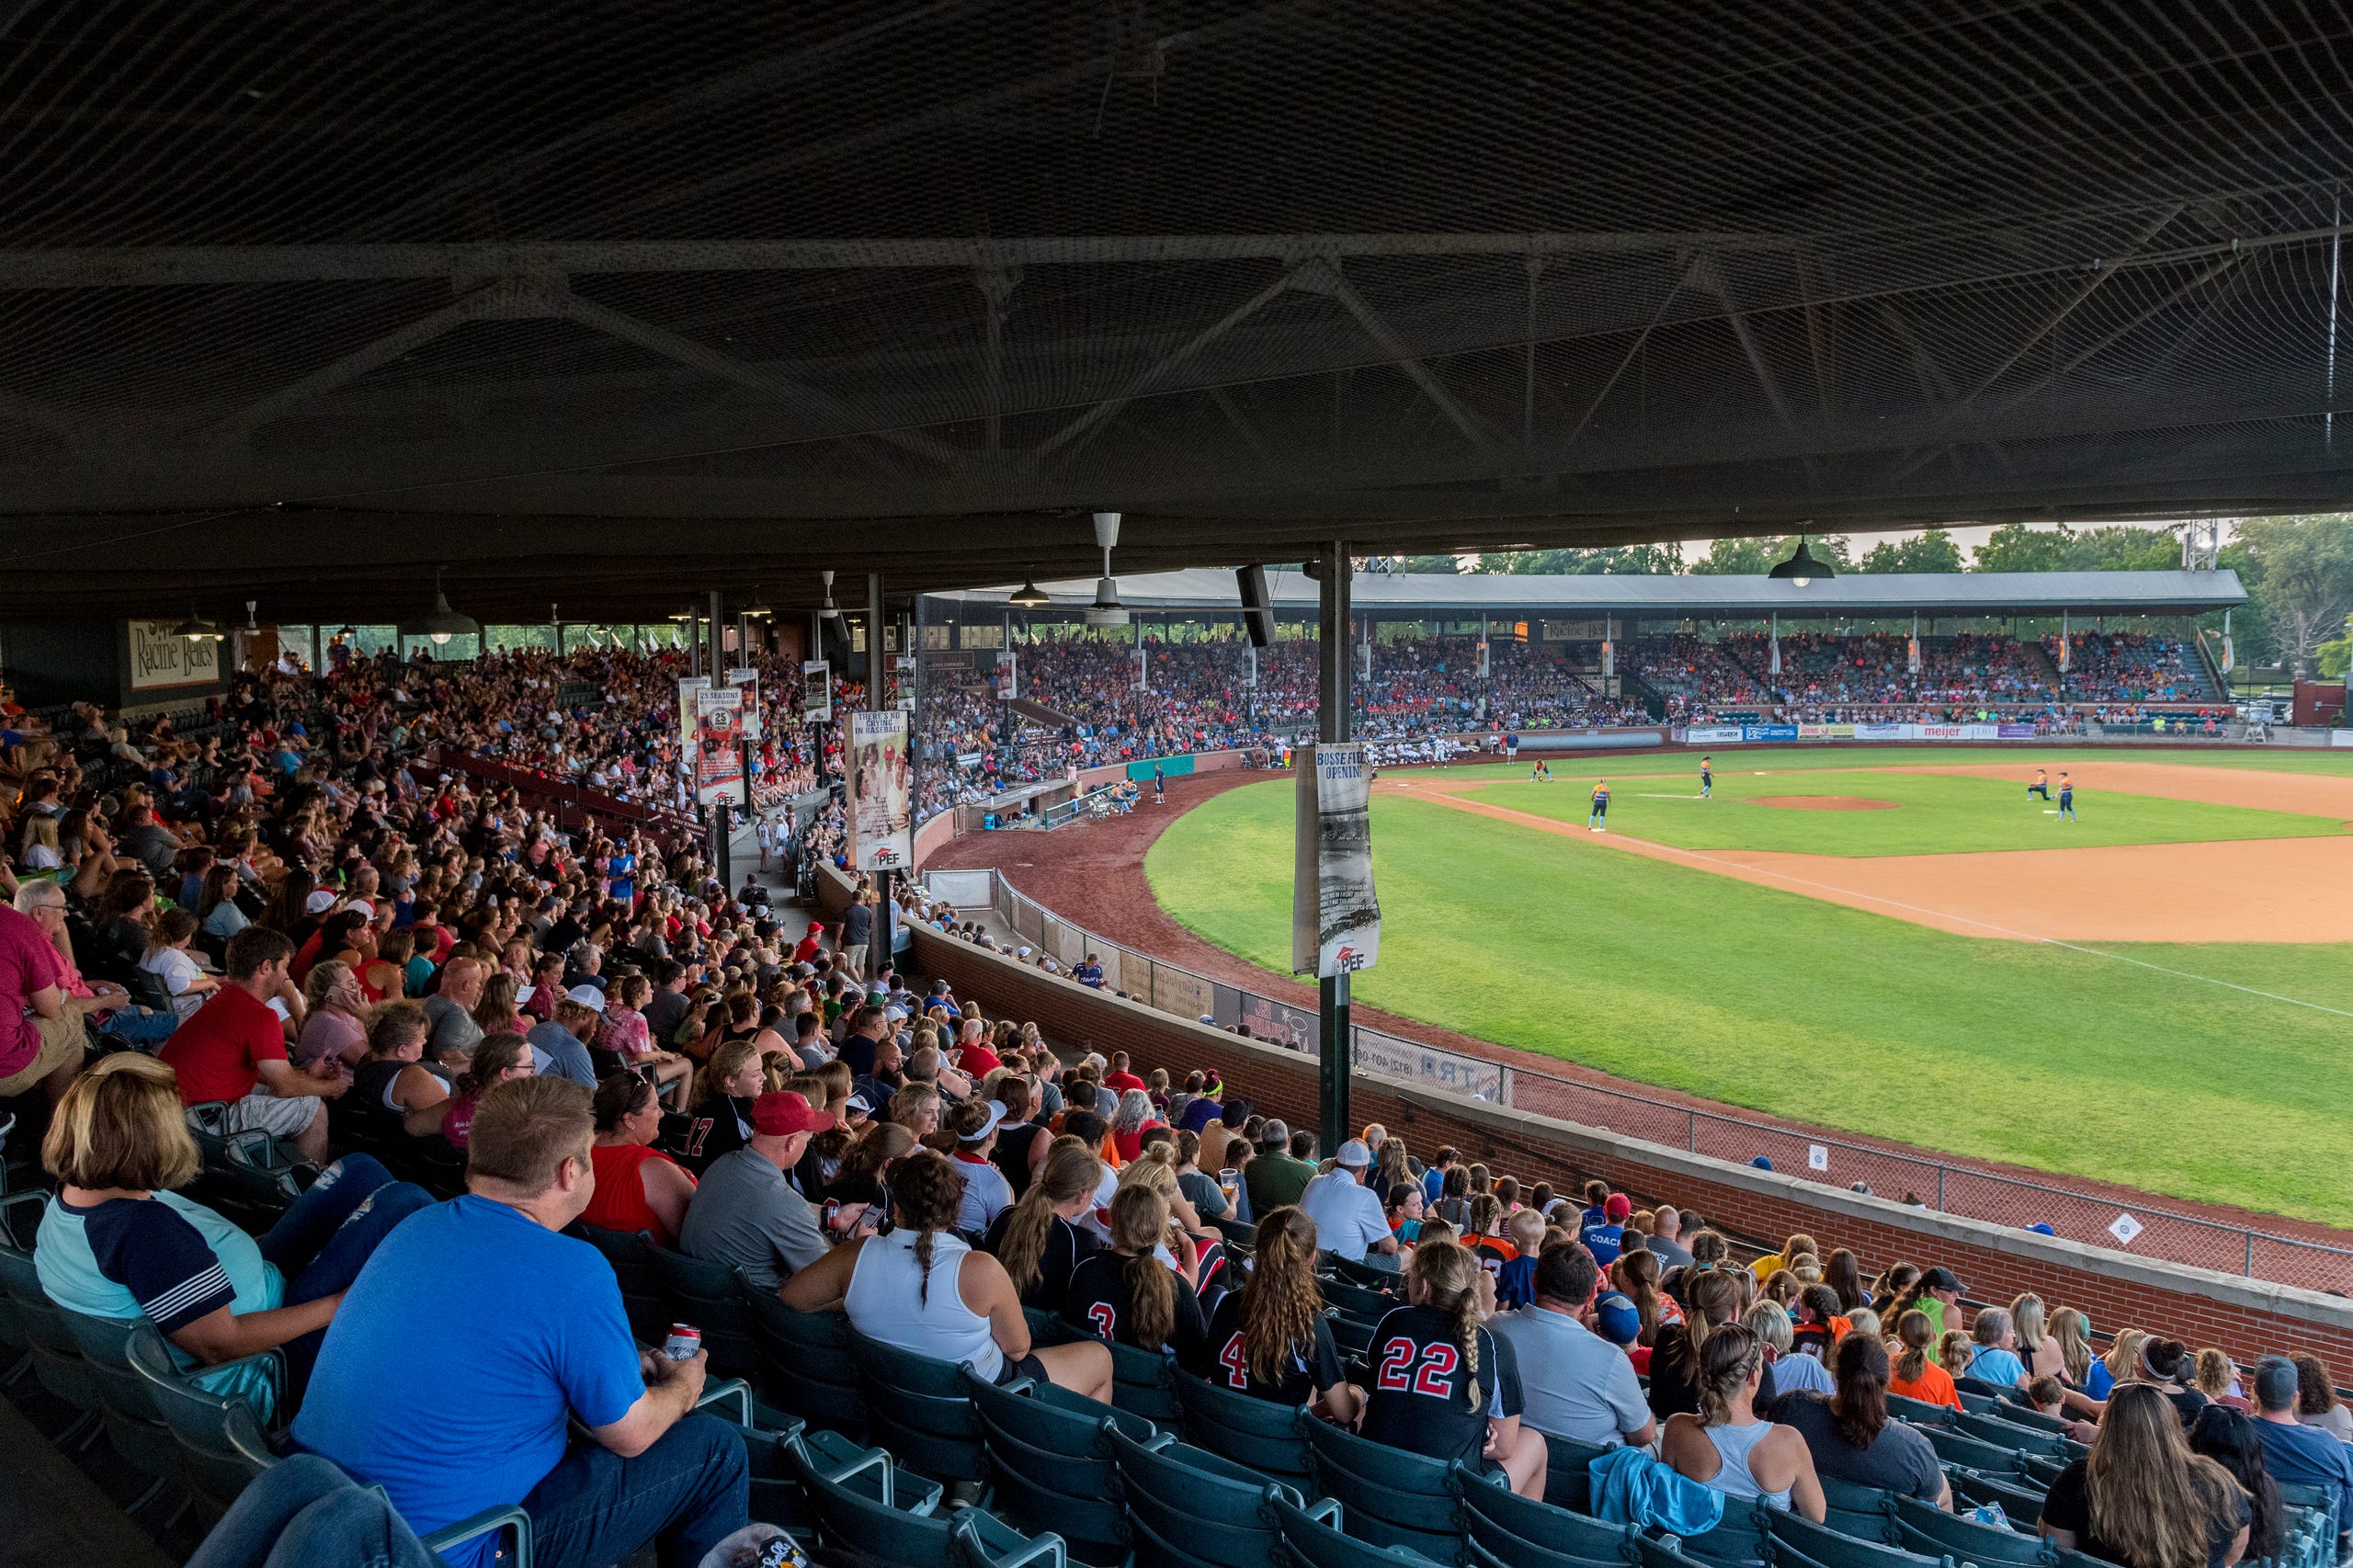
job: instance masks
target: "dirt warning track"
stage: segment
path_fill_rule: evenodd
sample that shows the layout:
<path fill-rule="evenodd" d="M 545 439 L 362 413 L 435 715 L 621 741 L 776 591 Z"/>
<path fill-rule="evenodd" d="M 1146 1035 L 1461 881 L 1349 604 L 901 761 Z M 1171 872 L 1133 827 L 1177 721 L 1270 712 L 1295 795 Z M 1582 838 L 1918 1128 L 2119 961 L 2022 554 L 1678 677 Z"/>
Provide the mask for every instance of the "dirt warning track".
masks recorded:
<path fill-rule="evenodd" d="M 2342 891 L 2353 878 L 2353 837 L 2273 840 L 1858 858 L 1746 850 L 1687 850 L 1620 834 L 1594 835 L 1581 825 L 1463 797 L 1476 784 L 1418 778 L 1384 780 L 1374 788 L 1620 851 L 1685 865 L 1961 935 L 2010 940 L 2319 943 L 2353 941 L 2353 903 Z M 2098 788 L 2270 809 L 2353 813 L 2353 780 L 2257 773 L 2249 784 L 2335 785 L 2347 798 L 2321 805 L 2325 791 L 2173 793 L 2199 784 L 2181 776 L 2228 773 L 2219 769 L 2126 763 L 2094 765 L 2120 771 Z M 1935 767 L 1920 770 L 2006 778 L 2014 768 Z M 2086 790 L 2095 787 L 2088 768 L 2072 769 Z"/>

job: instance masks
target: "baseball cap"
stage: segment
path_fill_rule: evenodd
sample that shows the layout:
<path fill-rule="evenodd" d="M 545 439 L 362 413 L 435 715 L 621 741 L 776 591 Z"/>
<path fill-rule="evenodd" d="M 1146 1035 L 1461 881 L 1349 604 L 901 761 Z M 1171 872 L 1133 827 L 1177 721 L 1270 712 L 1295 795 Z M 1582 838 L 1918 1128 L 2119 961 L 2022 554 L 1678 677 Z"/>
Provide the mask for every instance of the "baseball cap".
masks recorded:
<path fill-rule="evenodd" d="M 2259 1407 L 2273 1411 L 2294 1408 L 2299 1397 L 2299 1376 L 2295 1365 L 2286 1358 L 2267 1355 L 2257 1365 L 2254 1380 L 2254 1390 Z"/>
<path fill-rule="evenodd" d="M 375 906 L 370 901 L 364 899 L 354 899 L 347 905 L 347 909 L 360 913 L 365 916 L 372 919 L 375 913 Z"/>
<path fill-rule="evenodd" d="M 1919 1280 L 1923 1290 L 1945 1290 L 1960 1292 L 1966 1288 L 1949 1269 L 1938 1265 L 1927 1269 Z"/>
<path fill-rule="evenodd" d="M 756 1133 L 775 1136 L 782 1136 L 830 1128 L 835 1122 L 829 1114 L 813 1109 L 803 1096 L 795 1091 L 766 1091 L 753 1100 L 752 1121 Z"/>
<path fill-rule="evenodd" d="M 1603 1206 L 1605 1217 L 1610 1222 L 1621 1222 L 1631 1215 L 1631 1201 L 1625 1194 L 1612 1192 L 1606 1199 Z"/>
<path fill-rule="evenodd" d="M 567 999 L 584 1005 L 601 1014 L 605 1007 L 605 994 L 591 985 L 583 983 L 571 988 L 566 994 Z"/>
<path fill-rule="evenodd" d="M 960 1141 L 968 1143 L 981 1142 L 990 1135 L 1003 1120 L 1006 1107 L 1001 1102 L 990 1100 L 987 1104 L 987 1120 L 972 1132 L 963 1135 Z"/>
<path fill-rule="evenodd" d="M 327 890 L 320 889 L 310 893 L 305 900 L 305 912 L 311 914 L 322 914 L 331 909 L 335 902 L 335 895 Z"/>
<path fill-rule="evenodd" d="M 1350 1139 L 1341 1144 L 1336 1157 L 1337 1165 L 1352 1169 L 1361 1168 L 1372 1164 L 1372 1156 L 1369 1148 L 1361 1140 Z"/>
<path fill-rule="evenodd" d="M 1595 1301 L 1595 1320 L 1597 1332 L 1611 1343 L 1621 1346 L 1634 1344 L 1641 1332 L 1641 1313 L 1631 1299 L 1620 1292 L 1609 1290 L 1599 1294 Z"/>
<path fill-rule="evenodd" d="M 852 1095 L 846 1103 L 846 1109 L 860 1114 L 870 1114 L 871 1108 L 863 1095 Z"/>
<path fill-rule="evenodd" d="M 894 1022 L 904 1020 L 909 1015 L 905 1009 L 893 1003 L 883 1007 L 885 1019 Z"/>

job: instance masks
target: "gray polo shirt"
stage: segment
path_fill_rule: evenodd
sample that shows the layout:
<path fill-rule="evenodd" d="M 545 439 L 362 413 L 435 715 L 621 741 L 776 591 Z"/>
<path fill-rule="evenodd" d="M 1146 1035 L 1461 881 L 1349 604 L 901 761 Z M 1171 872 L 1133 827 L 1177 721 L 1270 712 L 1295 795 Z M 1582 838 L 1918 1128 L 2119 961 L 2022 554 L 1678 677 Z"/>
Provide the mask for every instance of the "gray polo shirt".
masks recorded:
<path fill-rule="evenodd" d="M 467 1011 L 452 1000 L 437 994 L 426 998 L 424 1003 L 431 1025 L 427 1046 L 427 1054 L 437 1054 L 445 1051 L 453 1051 L 470 1055 L 483 1041 L 483 1031 Z"/>
<path fill-rule="evenodd" d="M 1573 1317 L 1529 1304 L 1495 1316 L 1487 1326 L 1512 1344 L 1521 1371 L 1524 1423 L 1547 1435 L 1602 1445 L 1622 1444 L 1626 1433 L 1639 1431 L 1653 1416 L 1629 1357 Z"/>
<path fill-rule="evenodd" d="M 789 1183 L 785 1173 L 758 1151 L 745 1146 L 721 1156 L 705 1172 L 691 1201 L 679 1237 L 679 1250 L 692 1256 L 741 1268 L 755 1288 L 773 1292 L 790 1274 L 812 1264 L 828 1251 L 812 1207 Z"/>

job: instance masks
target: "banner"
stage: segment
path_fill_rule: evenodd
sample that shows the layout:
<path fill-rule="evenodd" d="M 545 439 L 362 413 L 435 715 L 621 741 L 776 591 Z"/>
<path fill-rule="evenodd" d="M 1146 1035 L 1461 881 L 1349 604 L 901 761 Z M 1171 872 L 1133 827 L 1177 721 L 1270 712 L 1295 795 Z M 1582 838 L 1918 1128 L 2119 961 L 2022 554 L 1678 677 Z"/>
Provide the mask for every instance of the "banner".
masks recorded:
<path fill-rule="evenodd" d="M 1689 726 L 1684 733 L 1688 744 L 1704 745 L 1738 744 L 1743 738 L 1743 726 L 1735 725 Z"/>
<path fill-rule="evenodd" d="M 1131 658 L 1134 668 L 1133 689 L 1143 691 L 1148 689 L 1148 667 L 1146 652 L 1141 645 L 1132 650 Z"/>
<path fill-rule="evenodd" d="M 691 761 L 695 747 L 699 725 L 698 694 L 710 686 L 708 676 L 679 677 L 678 684 L 679 715 L 678 734 L 681 759 Z"/>
<path fill-rule="evenodd" d="M 1794 741 L 1800 738 L 1799 728 L 1796 724 L 1768 724 L 1761 723 L 1741 725 L 1736 738 L 1746 743 Z"/>
<path fill-rule="evenodd" d="M 221 641 L 210 638 L 190 640 L 175 633 L 172 621 L 127 621 L 131 689 L 148 690 L 218 684 L 221 676 Z"/>
<path fill-rule="evenodd" d="M 832 722 L 830 673 L 829 665 L 825 660 L 804 662 L 801 667 L 803 683 L 802 717 L 805 722 L 826 725 Z"/>
<path fill-rule="evenodd" d="M 1854 738 L 1863 741 L 1902 741 L 1918 739 L 1918 725 L 1908 722 L 1859 722 L 1854 727 Z"/>
<path fill-rule="evenodd" d="M 1500 1065 L 1426 1046 L 1376 1030 L 1359 1028 L 1353 1031 L 1352 1058 L 1356 1070 L 1408 1082 L 1415 1082 L 1493 1103 L 1506 1103 L 1505 1071 Z"/>
<path fill-rule="evenodd" d="M 1313 971 L 1322 979 L 1372 968 L 1378 958 L 1380 913 L 1370 864 L 1369 804 L 1370 773 L 1362 743 L 1341 743 L 1300 748 L 1294 757 L 1298 777 L 1295 829 L 1297 850 L 1293 923 L 1294 972 Z"/>
<path fill-rule="evenodd" d="M 727 684 L 745 692 L 743 707 L 742 733 L 747 739 L 757 741 L 763 737 L 764 722 L 760 708 L 759 674 L 756 667 L 730 668 L 726 673 Z"/>
<path fill-rule="evenodd" d="M 698 800 L 706 803 L 722 800 L 748 806 L 748 790 L 744 775 L 743 719 L 744 692 L 733 687 L 715 688 L 706 687 L 696 693 L 697 715 L 695 768 Z"/>
<path fill-rule="evenodd" d="M 2029 722 L 2000 722 L 1995 725 L 1996 736 L 2000 739 L 2032 739 L 2036 733 L 2036 726 Z"/>
<path fill-rule="evenodd" d="M 848 779 L 849 816 L 853 868 L 858 870 L 903 869 L 912 862 L 912 818 L 910 801 L 909 715 L 902 709 L 849 713 Z"/>
<path fill-rule="evenodd" d="M 995 676 L 993 684 L 996 699 L 1003 701 L 1015 700 L 1018 695 L 1017 655 L 1013 650 L 1005 650 L 995 653 Z"/>

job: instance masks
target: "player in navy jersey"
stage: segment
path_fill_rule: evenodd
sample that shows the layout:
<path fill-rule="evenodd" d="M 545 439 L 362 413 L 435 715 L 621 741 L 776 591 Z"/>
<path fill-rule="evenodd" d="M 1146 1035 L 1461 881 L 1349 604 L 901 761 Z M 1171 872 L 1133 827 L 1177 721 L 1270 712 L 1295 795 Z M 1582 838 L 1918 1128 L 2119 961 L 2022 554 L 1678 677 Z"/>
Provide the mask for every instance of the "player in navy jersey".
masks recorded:
<path fill-rule="evenodd" d="M 1166 1199 L 1149 1187 L 1138 1184 L 1119 1188 L 1108 1213 L 1113 1248 L 1085 1259 L 1074 1270 L 1061 1312 L 1071 1324 L 1103 1340 L 1154 1351 L 1172 1346 L 1182 1359 L 1198 1355 L 1208 1330 L 1193 1283 L 1157 1254 L 1168 1246 L 1180 1265 L 1192 1261 L 1190 1239 L 1171 1227 Z"/>
<path fill-rule="evenodd" d="M 1288 1405 L 1308 1404 L 1316 1415 L 1345 1424 L 1353 1421 L 1362 1403 L 1362 1392 L 1348 1383 L 1327 1321 L 1315 1276 L 1315 1227 L 1297 1207 L 1273 1209 L 1258 1221 L 1251 1269 L 1243 1286 L 1223 1297 L 1211 1316 L 1204 1347 L 1192 1358 L 1179 1357 L 1188 1369 L 1219 1387 Z"/>
<path fill-rule="evenodd" d="M 1370 1348 L 1372 1380 L 1359 1432 L 1370 1440 L 1503 1475 L 1520 1496 L 1541 1498 L 1549 1460 L 1543 1436 L 1521 1425 L 1522 1397 L 1518 1368 L 1509 1346 L 1482 1325 L 1478 1264 L 1468 1250 L 1452 1243 L 1417 1245 L 1407 1278 L 1409 1305 L 1390 1311 L 1376 1328 Z"/>

